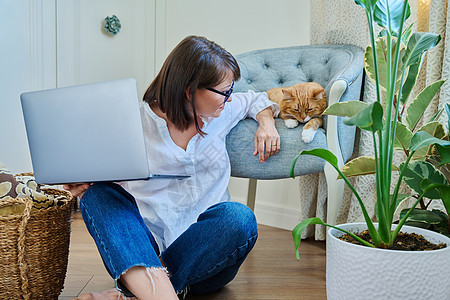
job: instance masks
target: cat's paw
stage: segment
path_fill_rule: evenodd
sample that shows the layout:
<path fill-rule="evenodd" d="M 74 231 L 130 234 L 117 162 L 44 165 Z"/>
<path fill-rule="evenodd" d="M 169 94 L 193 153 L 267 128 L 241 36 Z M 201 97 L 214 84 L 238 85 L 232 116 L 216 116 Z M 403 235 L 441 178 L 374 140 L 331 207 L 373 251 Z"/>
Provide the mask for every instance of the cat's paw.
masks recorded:
<path fill-rule="evenodd" d="M 302 139 L 305 143 L 309 143 L 314 139 L 316 132 L 317 131 L 312 128 L 308 128 L 310 129 L 304 129 L 302 132 Z"/>
<path fill-rule="evenodd" d="M 286 127 L 290 128 L 294 128 L 298 126 L 299 122 L 297 120 L 293 119 L 286 119 L 285 121 L 284 119 Z"/>

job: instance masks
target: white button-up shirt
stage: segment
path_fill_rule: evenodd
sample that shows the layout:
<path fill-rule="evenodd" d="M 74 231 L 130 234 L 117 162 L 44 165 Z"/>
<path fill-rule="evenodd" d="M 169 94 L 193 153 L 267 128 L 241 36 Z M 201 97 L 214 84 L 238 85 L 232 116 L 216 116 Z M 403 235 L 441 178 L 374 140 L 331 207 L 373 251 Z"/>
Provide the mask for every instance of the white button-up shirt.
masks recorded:
<path fill-rule="evenodd" d="M 233 93 L 231 102 L 227 102 L 224 109 L 219 117 L 206 119 L 202 129 L 206 134 L 203 138 L 198 133 L 190 140 L 185 150 L 174 143 L 170 136 L 166 121 L 155 114 L 147 103 L 141 103 L 141 112 L 150 172 L 156 174 L 166 174 L 189 175 L 189 179 L 159 179 L 144 181 L 128 181 L 118 183 L 136 199 L 137 205 L 145 223 L 153 235 L 162 252 L 192 224 L 195 223 L 199 215 L 215 203 L 231 200 L 227 189 L 231 172 L 230 163 L 225 144 L 226 135 L 240 120 L 249 117 L 256 118 L 257 113 L 270 106 L 277 115 L 280 107 L 269 100 L 266 93 L 257 93 L 250 91 L 246 93 Z"/>

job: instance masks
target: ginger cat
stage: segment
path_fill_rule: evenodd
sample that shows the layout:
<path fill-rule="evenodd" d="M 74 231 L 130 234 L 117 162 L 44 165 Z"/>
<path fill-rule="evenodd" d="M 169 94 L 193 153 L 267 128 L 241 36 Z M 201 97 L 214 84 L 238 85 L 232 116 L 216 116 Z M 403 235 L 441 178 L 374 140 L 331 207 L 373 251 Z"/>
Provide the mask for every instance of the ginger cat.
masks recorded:
<path fill-rule="evenodd" d="M 322 114 L 326 107 L 327 103 L 323 87 L 317 83 L 313 82 L 307 82 L 305 83 L 300 83 L 290 87 L 281 87 L 273 88 L 267 91 L 269 99 L 279 104 L 281 109 L 279 116 L 281 118 L 285 121 L 285 125 L 289 128 L 293 128 L 298 126 L 299 122 L 306 123 L 302 132 L 302 140 L 306 143 L 310 143 L 313 139 L 318 129 L 323 123 Z"/>

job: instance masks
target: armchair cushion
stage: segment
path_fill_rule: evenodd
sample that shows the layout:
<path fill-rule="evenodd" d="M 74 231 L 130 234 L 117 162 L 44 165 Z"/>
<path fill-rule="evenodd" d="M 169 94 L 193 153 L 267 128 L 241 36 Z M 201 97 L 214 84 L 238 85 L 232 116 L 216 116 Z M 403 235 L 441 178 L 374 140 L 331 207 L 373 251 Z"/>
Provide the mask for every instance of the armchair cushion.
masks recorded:
<path fill-rule="evenodd" d="M 276 118 L 276 127 L 279 133 L 281 142 L 281 147 L 279 153 L 269 158 L 268 162 L 260 163 L 258 157 L 252 155 L 254 151 L 254 142 L 253 138 L 259 123 L 252 119 L 243 120 L 227 135 L 227 147 L 232 167 L 232 176 L 238 177 L 258 179 L 279 179 L 288 177 L 291 164 L 294 157 L 302 150 L 309 150 L 317 148 L 327 148 L 325 132 L 321 127 L 317 132 L 313 141 L 307 144 L 303 142 L 301 137 L 302 125 L 292 129 L 287 128 L 282 119 Z M 296 175 L 302 175 L 320 172 L 324 169 L 325 162 L 321 159 L 311 156 L 301 156 L 298 161 L 296 168 Z"/>

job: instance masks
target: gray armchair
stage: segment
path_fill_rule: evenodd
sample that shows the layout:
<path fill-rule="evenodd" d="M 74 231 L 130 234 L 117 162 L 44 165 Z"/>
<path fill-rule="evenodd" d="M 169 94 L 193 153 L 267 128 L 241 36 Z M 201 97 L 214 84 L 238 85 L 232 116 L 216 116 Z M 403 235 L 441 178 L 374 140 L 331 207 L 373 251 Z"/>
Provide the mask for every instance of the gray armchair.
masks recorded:
<path fill-rule="evenodd" d="M 291 86 L 300 82 L 316 82 L 322 85 L 325 89 L 328 105 L 341 101 L 360 100 L 363 71 L 363 63 L 364 51 L 360 48 L 349 45 L 314 45 L 258 50 L 241 54 L 235 56 L 241 69 L 241 79 L 235 83 L 235 92 L 244 92 L 251 90 L 258 92 L 265 91 L 271 88 Z M 341 117 L 329 116 L 324 118 L 323 129 L 319 129 L 311 143 L 305 144 L 301 138 L 302 124 L 293 129 L 286 128 L 282 119 L 276 119 L 276 126 L 281 138 L 281 151 L 261 165 L 252 154 L 254 149 L 254 134 L 257 128 L 257 122 L 252 119 L 245 119 L 239 122 L 237 126 L 231 130 L 227 137 L 227 147 L 231 163 L 232 176 L 250 179 L 247 202 L 249 208 L 254 209 L 257 179 L 275 179 L 288 178 L 292 160 L 300 151 L 321 148 L 327 149 L 337 155 L 340 167 L 351 157 L 354 148 L 355 132 L 355 127 L 344 125 Z M 337 172 L 322 160 L 312 156 L 301 156 L 298 161 L 295 170 L 296 176 L 321 172 L 325 173 L 327 185 L 327 223 L 335 224 L 338 210 L 342 201 L 344 183 L 342 179 L 337 180 Z"/>

